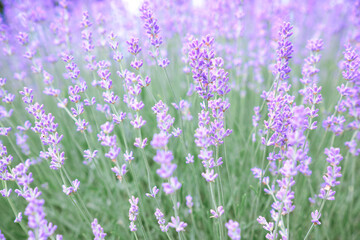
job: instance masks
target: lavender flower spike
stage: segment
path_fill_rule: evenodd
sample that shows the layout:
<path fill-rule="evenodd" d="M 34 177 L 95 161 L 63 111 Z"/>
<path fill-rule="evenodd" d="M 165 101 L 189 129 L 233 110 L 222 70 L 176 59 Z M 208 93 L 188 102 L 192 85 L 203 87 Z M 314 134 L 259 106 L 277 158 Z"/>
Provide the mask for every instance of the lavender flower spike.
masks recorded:
<path fill-rule="evenodd" d="M 94 236 L 94 240 L 104 240 L 106 235 L 108 234 L 104 233 L 103 229 L 100 225 L 99 223 L 98 225 L 98 220 L 95 218 L 91 224 L 91 226 L 93 233 L 95 237 Z"/>
<path fill-rule="evenodd" d="M 158 221 L 158 223 L 162 232 L 167 232 L 169 227 L 168 223 L 167 225 L 164 217 L 164 215 L 161 211 L 161 210 L 157 208 L 154 214 L 155 214 L 156 218 Z"/>
<path fill-rule="evenodd" d="M 169 222 L 168 226 L 175 229 L 178 232 L 185 231 L 185 227 L 187 226 L 187 223 L 183 222 L 181 222 L 179 217 L 178 216 L 176 217 L 171 217 L 171 222 Z"/>
<path fill-rule="evenodd" d="M 228 236 L 233 240 L 240 240 L 241 238 L 241 230 L 239 226 L 239 223 L 235 221 L 231 220 L 228 220 L 230 221 L 226 223 L 225 226 L 228 230 Z"/>
<path fill-rule="evenodd" d="M 132 232 L 138 231 L 137 230 L 137 228 L 134 222 L 136 221 L 138 213 L 138 204 L 139 198 L 135 198 L 133 195 L 130 200 L 129 198 L 129 201 L 131 205 L 129 211 L 129 217 L 130 223 L 129 227 Z"/>
<path fill-rule="evenodd" d="M 321 213 L 317 211 L 319 210 L 315 210 L 315 212 L 312 212 L 311 215 L 312 218 L 311 222 L 315 224 L 313 225 L 320 225 L 321 223 L 319 220 L 321 216 Z"/>

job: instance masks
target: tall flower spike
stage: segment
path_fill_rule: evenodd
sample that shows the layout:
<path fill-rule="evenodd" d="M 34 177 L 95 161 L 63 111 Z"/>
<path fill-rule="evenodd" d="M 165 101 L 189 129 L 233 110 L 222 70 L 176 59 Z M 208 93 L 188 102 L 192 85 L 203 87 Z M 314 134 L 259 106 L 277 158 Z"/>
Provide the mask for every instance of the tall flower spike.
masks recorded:
<path fill-rule="evenodd" d="M 155 51 L 151 52 L 149 52 L 150 56 L 154 57 L 155 59 L 159 54 L 159 50 L 158 50 L 163 41 L 161 36 L 159 36 L 160 30 L 158 23 L 157 25 L 157 20 L 154 15 L 152 11 L 149 7 L 149 2 L 145 1 L 142 5 L 140 9 L 139 9 L 141 14 L 140 16 L 143 21 L 144 21 L 144 29 L 146 30 L 146 34 L 148 35 L 151 45 L 155 48 Z M 170 63 L 167 59 L 160 62 L 159 63 L 160 67 L 165 67 Z"/>
<path fill-rule="evenodd" d="M 130 231 L 134 231 L 133 232 L 137 231 L 137 226 L 136 228 L 135 222 L 137 218 L 139 208 L 138 207 L 138 203 L 139 199 L 132 196 L 130 200 L 129 198 L 129 201 L 131 205 L 129 210 L 129 214 L 130 226 L 129 224 Z"/>
<path fill-rule="evenodd" d="M 91 226 L 94 236 L 94 240 L 104 240 L 106 235 L 107 235 L 104 231 L 102 227 L 101 227 L 99 223 L 98 225 L 98 220 L 95 218 L 91 224 Z"/>

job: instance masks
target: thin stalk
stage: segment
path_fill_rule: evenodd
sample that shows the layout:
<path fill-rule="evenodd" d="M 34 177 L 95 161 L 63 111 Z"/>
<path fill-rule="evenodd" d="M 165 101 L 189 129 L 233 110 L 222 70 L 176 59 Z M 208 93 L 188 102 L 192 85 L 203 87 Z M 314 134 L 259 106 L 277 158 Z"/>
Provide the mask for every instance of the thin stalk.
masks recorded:
<path fill-rule="evenodd" d="M 14 204 L 10 198 L 10 197 L 11 196 L 7 197 L 7 199 L 13 212 L 15 217 L 17 217 L 17 214 L 18 212 Z M 28 232 L 25 225 L 24 225 L 23 221 L 21 221 L 19 222 L 20 226 L 26 235 L 28 234 Z M 7 192 L 7 185 L 6 181 L 1 181 L 3 182 L 3 186 Z"/>
<path fill-rule="evenodd" d="M 310 234 L 315 224 L 313 222 L 312 224 L 304 238 L 304 240 L 306 240 Z M 323 208 L 326 201 L 325 200 L 324 198 L 322 201 L 322 202 L 319 212 L 320 215 L 321 213 L 321 212 Z"/>

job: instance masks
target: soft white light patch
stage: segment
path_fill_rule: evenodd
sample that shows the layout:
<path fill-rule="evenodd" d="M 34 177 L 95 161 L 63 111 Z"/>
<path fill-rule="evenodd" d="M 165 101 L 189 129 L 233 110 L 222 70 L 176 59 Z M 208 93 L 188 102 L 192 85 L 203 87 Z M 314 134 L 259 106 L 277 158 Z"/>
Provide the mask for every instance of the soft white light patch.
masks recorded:
<path fill-rule="evenodd" d="M 122 0 L 123 3 L 125 8 L 131 13 L 134 14 L 138 14 L 139 9 L 143 0 Z M 200 7 L 204 5 L 205 1 L 203 0 L 192 0 L 193 6 L 196 7 Z"/>

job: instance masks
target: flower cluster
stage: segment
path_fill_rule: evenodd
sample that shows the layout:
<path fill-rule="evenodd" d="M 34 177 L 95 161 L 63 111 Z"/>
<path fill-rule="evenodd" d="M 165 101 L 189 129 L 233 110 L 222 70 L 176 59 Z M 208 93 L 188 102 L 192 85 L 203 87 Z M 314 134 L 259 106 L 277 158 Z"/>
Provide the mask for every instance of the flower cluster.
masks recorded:
<path fill-rule="evenodd" d="M 139 9 L 141 14 L 140 17 L 143 20 L 144 24 L 144 29 L 145 29 L 148 36 L 151 44 L 155 49 L 154 51 L 149 51 L 149 55 L 155 58 L 157 58 L 159 54 L 159 48 L 163 41 L 161 36 L 159 36 L 160 30 L 159 26 L 153 12 L 149 7 L 149 4 L 146 0 L 142 5 L 140 9 Z M 158 64 L 161 66 L 161 63 Z"/>
<path fill-rule="evenodd" d="M 94 240 L 104 240 L 106 235 L 108 234 L 104 233 L 104 230 L 103 229 L 98 222 L 99 221 L 95 218 L 91 224 L 92 231 L 94 235 Z"/>
<path fill-rule="evenodd" d="M 80 181 L 77 179 L 76 179 L 72 182 L 72 186 L 68 187 L 67 187 L 64 185 L 62 185 L 63 191 L 66 195 L 70 195 L 72 193 L 78 192 L 77 191 L 80 185 Z"/>
<path fill-rule="evenodd" d="M 130 200 L 129 198 L 129 201 L 131 205 L 129 211 L 129 217 L 130 223 L 129 227 L 132 232 L 137 231 L 137 226 L 136 228 L 135 222 L 137 218 L 138 212 L 138 203 L 139 199 L 132 196 Z"/>
<path fill-rule="evenodd" d="M 26 87 L 24 87 L 24 90 L 19 93 L 24 96 L 22 99 L 25 104 L 27 104 L 26 110 L 33 116 L 35 120 L 34 127 L 31 127 L 32 131 L 40 135 L 40 139 L 42 143 L 45 147 L 48 146 L 47 151 L 40 151 L 40 158 L 47 159 L 51 158 L 50 167 L 51 169 L 56 170 L 60 169 L 64 163 L 65 159 L 65 153 L 62 149 L 61 142 L 63 135 L 59 135 L 57 131 L 58 124 L 54 122 L 55 118 L 51 113 L 46 114 L 44 109 L 44 105 L 40 104 L 36 102 L 33 105 L 33 96 L 32 94 L 33 90 Z"/>
<path fill-rule="evenodd" d="M 235 221 L 231 220 L 229 220 L 229 222 L 225 224 L 225 226 L 228 230 L 228 236 L 233 240 L 240 240 L 241 238 L 241 230 L 239 226 L 239 223 Z"/>
<path fill-rule="evenodd" d="M 170 131 L 175 119 L 168 114 L 168 107 L 160 100 L 152 109 L 156 115 L 157 121 L 157 125 L 160 131 L 158 134 L 154 134 L 153 138 L 151 142 L 152 147 L 157 150 L 156 154 L 153 159 L 156 162 L 160 164 L 161 168 L 157 170 L 157 174 L 162 178 L 166 179 L 170 178 L 177 167 L 177 165 L 172 162 L 173 158 L 173 152 L 169 151 L 167 146 L 169 139 L 171 135 Z M 174 191 L 171 191 L 166 193 L 168 194 Z M 164 189 L 172 189 L 168 187 Z M 169 186 L 166 183 L 165 186 Z"/>
<path fill-rule="evenodd" d="M 155 214 L 156 218 L 158 221 L 158 223 L 162 232 L 167 232 L 169 227 L 167 223 L 166 225 L 166 219 L 165 221 L 164 215 L 161 211 L 161 210 L 157 208 L 154 214 Z"/>
<path fill-rule="evenodd" d="M 218 174 L 214 172 L 214 167 L 222 165 L 222 158 L 215 159 L 212 157 L 213 153 L 209 146 L 218 146 L 223 143 L 223 139 L 233 131 L 229 129 L 225 129 L 225 112 L 230 106 L 230 102 L 223 97 L 230 91 L 228 84 L 228 73 L 226 73 L 222 67 L 224 63 L 221 58 L 216 58 L 213 44 L 214 42 L 214 38 L 208 35 L 200 41 L 196 39 L 190 43 L 190 49 L 189 53 L 190 65 L 192 69 L 194 84 L 196 84 L 196 89 L 201 98 L 205 100 L 201 105 L 202 110 L 198 115 L 199 123 L 194 136 L 197 147 L 201 148 L 200 153 L 198 157 L 203 160 L 202 163 L 207 170 L 201 174 L 208 182 L 212 182 L 217 178 Z"/>
<path fill-rule="evenodd" d="M 15 193 L 22 197 L 27 201 L 27 205 L 23 214 L 28 217 L 28 226 L 30 229 L 28 233 L 30 239 L 46 239 L 52 236 L 57 228 L 57 226 L 50 222 L 45 219 L 46 215 L 44 209 L 44 205 L 45 201 L 42 199 L 40 197 L 42 193 L 37 187 L 33 188 L 29 185 L 34 181 L 31 171 L 29 174 L 28 171 L 32 164 L 29 159 L 24 162 L 19 164 L 13 168 L 11 168 L 11 165 L 13 158 L 12 156 L 7 154 L 7 148 L 0 142 L 0 179 L 3 181 L 12 181 L 16 182 L 19 188 L 15 189 Z M 1 190 L 0 192 L 3 197 L 9 198 L 12 191 L 11 187 L 8 190 L 5 186 L 5 189 Z M 15 222 L 21 222 L 22 215 L 21 211 L 16 217 Z M 60 240 L 60 234 L 59 237 Z"/>

